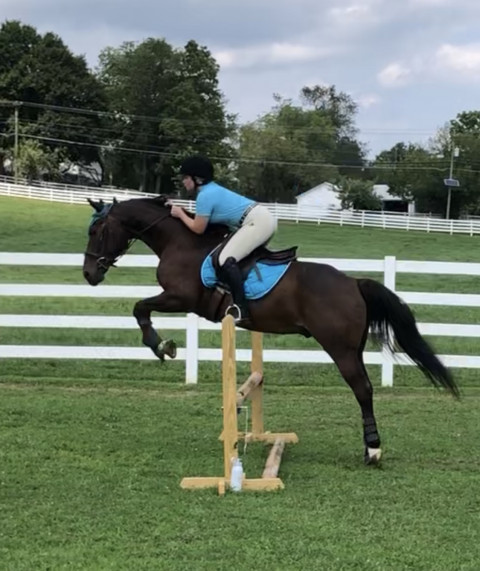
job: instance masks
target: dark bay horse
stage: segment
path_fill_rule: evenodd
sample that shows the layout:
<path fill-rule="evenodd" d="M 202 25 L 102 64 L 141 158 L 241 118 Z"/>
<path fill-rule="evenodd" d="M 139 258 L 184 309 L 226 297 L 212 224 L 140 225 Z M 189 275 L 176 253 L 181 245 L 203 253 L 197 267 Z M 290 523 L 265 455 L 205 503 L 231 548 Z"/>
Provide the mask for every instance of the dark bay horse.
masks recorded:
<path fill-rule="evenodd" d="M 351 278 L 330 265 L 293 261 L 283 277 L 271 292 L 261 299 L 249 302 L 250 317 L 240 324 L 242 328 L 266 333 L 299 334 L 309 337 L 313 336 L 330 356 L 354 393 L 362 412 L 366 463 L 376 463 L 381 456 L 380 441 L 373 409 L 373 390 L 363 360 L 363 353 L 370 328 L 393 353 L 395 346 L 403 350 L 435 386 L 444 388 L 458 398 L 459 392 L 451 373 L 444 366 L 418 331 L 415 319 L 410 309 L 397 295 L 375 280 Z M 200 268 L 206 256 L 225 238 L 226 228 L 211 225 L 204 235 L 193 234 L 180 220 L 171 217 L 165 197 L 132 199 L 107 205 L 89 200 L 95 211 L 89 229 L 89 237 L 82 273 L 89 284 L 98 285 L 114 262 L 128 250 L 132 240 L 140 239 L 160 258 L 156 276 L 164 291 L 156 296 L 138 301 L 134 307 L 133 313 L 142 332 L 142 340 L 162 361 L 166 355 L 172 358 L 176 355 L 176 344 L 170 340 L 163 341 L 152 326 L 151 312 L 182 313 L 193 312 L 212 321 L 220 321 L 230 301 L 230 295 L 217 288 L 205 288 L 200 277 Z M 394 341 L 388 332 L 393 329 Z"/>

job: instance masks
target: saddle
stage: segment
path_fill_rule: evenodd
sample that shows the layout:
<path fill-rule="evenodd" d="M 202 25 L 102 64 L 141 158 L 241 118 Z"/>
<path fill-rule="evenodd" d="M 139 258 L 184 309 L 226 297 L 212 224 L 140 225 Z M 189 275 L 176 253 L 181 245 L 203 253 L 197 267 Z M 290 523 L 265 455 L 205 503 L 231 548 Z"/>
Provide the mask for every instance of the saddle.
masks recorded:
<path fill-rule="evenodd" d="M 257 263 L 261 262 L 262 264 L 269 265 L 281 265 L 292 261 L 296 261 L 297 257 L 297 252 L 298 246 L 295 246 L 279 250 L 271 250 L 264 246 L 259 246 L 238 263 L 242 276 L 244 282 L 252 269 L 256 268 Z M 219 272 L 219 265 L 218 258 L 226 242 L 222 242 L 212 253 L 212 263 L 217 275 Z"/>

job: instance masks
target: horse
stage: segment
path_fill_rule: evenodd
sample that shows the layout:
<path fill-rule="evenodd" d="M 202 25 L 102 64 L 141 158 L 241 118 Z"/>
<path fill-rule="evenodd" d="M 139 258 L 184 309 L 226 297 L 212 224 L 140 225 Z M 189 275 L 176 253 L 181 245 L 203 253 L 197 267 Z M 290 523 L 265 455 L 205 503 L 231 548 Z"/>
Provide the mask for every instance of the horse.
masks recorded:
<path fill-rule="evenodd" d="M 450 371 L 445 367 L 419 332 L 413 312 L 396 294 L 376 280 L 352 277 L 326 264 L 299 261 L 291 254 L 284 274 L 268 294 L 248 302 L 249 315 L 238 325 L 244 329 L 277 334 L 298 334 L 315 339 L 331 357 L 343 378 L 352 390 L 361 409 L 365 464 L 378 464 L 381 456 L 381 441 L 373 408 L 373 388 L 363 361 L 363 353 L 369 333 L 392 353 L 402 349 L 435 387 L 444 389 L 454 397 L 459 398 L 459 389 Z M 88 242 L 84 253 L 83 276 L 92 287 L 103 281 L 107 272 L 136 239 L 144 242 L 160 259 L 157 269 L 157 281 L 164 291 L 158 295 L 137 301 L 132 310 L 142 334 L 142 341 L 162 362 L 166 357 L 175 358 L 176 346 L 173 340 L 163 340 L 152 326 L 151 315 L 153 311 L 165 313 L 193 313 L 212 321 L 220 321 L 232 300 L 228 289 L 220 286 L 206 287 L 201 278 L 202 265 L 214 249 L 223 243 L 228 236 L 227 227 L 211 224 L 203 235 L 194 234 L 179 220 L 170 216 L 170 207 L 165 196 L 150 198 L 137 198 L 108 204 L 88 199 L 94 210 L 89 227 Z M 270 250 L 260 248 L 248 261 L 251 268 L 262 258 L 273 257 Z"/>

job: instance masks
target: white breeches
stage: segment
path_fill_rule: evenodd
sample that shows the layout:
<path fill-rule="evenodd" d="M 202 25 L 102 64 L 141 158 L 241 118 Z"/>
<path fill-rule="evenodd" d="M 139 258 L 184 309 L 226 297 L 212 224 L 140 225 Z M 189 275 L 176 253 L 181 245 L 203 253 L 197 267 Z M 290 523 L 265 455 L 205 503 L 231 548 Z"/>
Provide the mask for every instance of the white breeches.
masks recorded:
<path fill-rule="evenodd" d="M 265 206 L 258 204 L 248 213 L 240 228 L 236 231 L 228 241 L 222 250 L 219 256 L 219 263 L 221 267 L 229 257 L 233 257 L 237 262 L 244 258 L 259 246 L 267 244 L 277 229 L 277 220 L 273 215 Z"/>

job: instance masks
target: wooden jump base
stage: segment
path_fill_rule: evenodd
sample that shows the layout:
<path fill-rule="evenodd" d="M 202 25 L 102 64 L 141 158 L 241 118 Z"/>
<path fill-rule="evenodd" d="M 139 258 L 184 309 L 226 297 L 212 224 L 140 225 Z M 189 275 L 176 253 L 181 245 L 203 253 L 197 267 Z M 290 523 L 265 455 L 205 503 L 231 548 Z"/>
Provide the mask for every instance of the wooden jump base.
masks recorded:
<path fill-rule="evenodd" d="M 231 468 L 233 459 L 238 457 L 238 440 L 243 438 L 247 442 L 259 441 L 273 445 L 269 455 L 261 478 L 247 479 L 244 474 L 242 489 L 247 490 L 270 490 L 283 489 L 284 485 L 278 474 L 283 451 L 286 443 L 298 443 L 298 436 L 294 433 L 273 433 L 264 431 L 263 416 L 263 359 L 262 350 L 263 342 L 262 333 L 252 332 L 252 349 L 251 374 L 242 386 L 237 390 L 235 325 L 232 316 L 226 316 L 222 322 L 222 368 L 223 390 L 223 431 L 220 437 L 223 441 L 224 447 L 224 475 L 217 477 L 184 477 L 181 482 L 181 487 L 185 489 L 197 489 L 217 487 L 220 495 L 224 494 L 230 483 Z M 252 427 L 251 432 L 243 433 L 238 431 L 237 410 L 248 398 L 251 403 Z"/>

